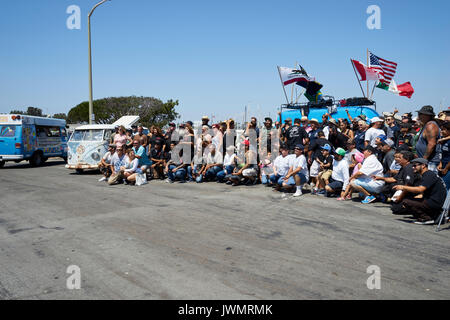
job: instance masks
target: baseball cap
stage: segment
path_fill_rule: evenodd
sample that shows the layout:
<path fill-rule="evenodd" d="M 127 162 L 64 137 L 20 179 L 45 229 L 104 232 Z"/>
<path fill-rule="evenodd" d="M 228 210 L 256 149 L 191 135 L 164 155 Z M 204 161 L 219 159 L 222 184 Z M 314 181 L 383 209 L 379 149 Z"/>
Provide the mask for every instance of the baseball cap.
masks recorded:
<path fill-rule="evenodd" d="M 170 125 L 168 126 L 172 127 L 176 127 L 176 124 L 172 122 L 168 124 Z"/>
<path fill-rule="evenodd" d="M 413 160 L 412 159 L 411 163 L 417 163 L 421 164 L 428 165 L 428 160 L 427 160 L 423 158 L 418 158 Z"/>
<path fill-rule="evenodd" d="M 371 123 L 379 122 L 383 122 L 385 120 L 382 120 L 382 119 L 378 117 L 375 117 L 371 119 Z"/>
<path fill-rule="evenodd" d="M 343 149 L 339 147 L 339 148 L 336 149 L 335 153 L 341 156 L 345 156 L 346 155 L 346 151 Z"/>
<path fill-rule="evenodd" d="M 244 146 L 250 146 L 250 144 L 249 140 L 244 140 L 243 143 Z"/>
<path fill-rule="evenodd" d="M 384 142 L 387 138 L 387 136 L 385 135 L 380 135 L 376 138 L 378 138 L 382 141 Z"/>
<path fill-rule="evenodd" d="M 325 144 L 325 145 L 321 147 L 321 149 L 329 151 L 331 150 L 331 146 L 329 144 Z"/>
<path fill-rule="evenodd" d="M 305 148 L 304 145 L 300 144 L 297 144 L 295 147 L 295 149 L 305 150 L 303 149 Z"/>
<path fill-rule="evenodd" d="M 387 139 L 382 142 L 383 145 L 387 145 L 392 148 L 394 145 L 394 141 L 391 140 L 391 139 Z"/>

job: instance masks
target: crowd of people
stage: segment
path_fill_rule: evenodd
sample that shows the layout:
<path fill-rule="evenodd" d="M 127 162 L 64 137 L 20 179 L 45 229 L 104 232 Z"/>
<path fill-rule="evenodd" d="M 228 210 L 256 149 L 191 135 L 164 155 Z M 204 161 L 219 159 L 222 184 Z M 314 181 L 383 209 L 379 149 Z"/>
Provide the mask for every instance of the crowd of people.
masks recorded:
<path fill-rule="evenodd" d="M 147 135 L 141 125 L 129 130 L 119 126 L 112 136 L 108 151 L 100 162 L 99 167 L 104 176 L 101 180 L 111 185 L 120 183 L 141 184 L 153 179 L 162 179 L 169 183 L 208 182 L 226 183 L 232 186 L 262 184 L 281 192 L 292 192 L 294 197 L 300 197 L 306 189 L 313 195 L 333 197 L 338 201 L 352 200 L 353 194 L 358 193 L 362 204 L 368 204 L 377 201 L 390 204 L 393 214 L 411 214 L 418 224 L 434 224 L 443 207 L 450 184 L 450 113 L 448 109 L 437 116 L 431 106 L 423 106 L 415 117 L 410 113 L 403 114 L 399 120 L 398 110 L 368 120 L 363 114 L 352 118 L 347 110 L 347 118 L 334 119 L 331 114 L 324 114 L 321 122 L 305 117 L 280 121 L 281 115 L 274 124 L 272 118 L 266 118 L 262 127 L 258 127 L 257 119 L 253 117 L 245 130 L 236 130 L 234 119 L 210 125 L 208 117 L 203 117 L 201 126 L 195 128 L 191 121 L 178 125 L 170 123 L 167 130 L 152 126 Z"/>

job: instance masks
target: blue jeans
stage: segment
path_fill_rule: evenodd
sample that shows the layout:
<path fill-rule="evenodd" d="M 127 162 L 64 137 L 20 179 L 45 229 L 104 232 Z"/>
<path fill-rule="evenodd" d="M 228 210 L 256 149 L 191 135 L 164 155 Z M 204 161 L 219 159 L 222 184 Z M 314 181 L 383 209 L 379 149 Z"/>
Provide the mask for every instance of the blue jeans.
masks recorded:
<path fill-rule="evenodd" d="M 285 176 L 278 175 L 272 174 L 269 178 L 272 183 L 273 184 L 277 184 L 281 186 L 284 181 L 283 180 L 283 179 Z"/>
<path fill-rule="evenodd" d="M 188 180 L 190 181 L 194 181 L 193 176 L 193 174 L 197 174 L 198 172 L 198 165 L 194 165 L 194 169 L 193 170 L 191 166 L 188 166 L 187 170 Z"/>
<path fill-rule="evenodd" d="M 265 185 L 269 183 L 270 179 L 269 176 L 265 175 L 267 174 L 262 174 L 261 177 L 261 183 Z"/>
<path fill-rule="evenodd" d="M 449 191 L 450 189 L 450 171 L 448 172 L 447 173 L 443 178 L 442 176 L 442 178 L 446 186 L 447 191 Z"/>
<path fill-rule="evenodd" d="M 169 165 L 168 178 L 173 181 L 177 180 L 177 179 L 181 181 L 185 181 L 186 175 L 186 170 L 185 168 L 181 168 L 179 169 L 174 173 L 171 171 L 177 167 L 178 166 L 173 165 Z"/>
<path fill-rule="evenodd" d="M 234 166 L 233 165 L 229 165 L 225 167 L 225 169 L 218 172 L 217 175 L 216 175 L 219 182 L 223 182 L 227 174 L 231 174 L 233 172 L 234 168 Z"/>
<path fill-rule="evenodd" d="M 300 185 L 302 185 L 307 182 L 306 176 L 302 173 L 300 172 L 296 174 L 296 175 L 300 177 Z M 294 176 L 291 176 L 286 183 L 287 184 L 291 186 L 292 186 L 296 185 Z"/>

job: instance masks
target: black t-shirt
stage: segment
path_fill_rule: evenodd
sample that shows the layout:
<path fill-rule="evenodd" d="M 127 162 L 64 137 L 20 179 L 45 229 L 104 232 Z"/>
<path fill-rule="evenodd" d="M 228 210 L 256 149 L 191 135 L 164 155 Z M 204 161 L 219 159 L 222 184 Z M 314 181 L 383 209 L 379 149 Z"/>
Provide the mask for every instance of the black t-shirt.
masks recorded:
<path fill-rule="evenodd" d="M 327 164 L 331 163 L 331 166 L 326 170 L 332 170 L 333 157 L 330 155 L 329 154 L 326 158 L 321 152 L 317 157 L 323 164 Z"/>
<path fill-rule="evenodd" d="M 399 148 L 403 146 L 403 145 L 407 145 L 407 148 L 403 147 L 404 148 L 406 148 L 402 150 L 411 150 L 412 143 L 414 138 L 411 134 L 407 133 L 406 134 L 400 133 L 397 138 L 396 145 L 397 148 Z"/>
<path fill-rule="evenodd" d="M 157 142 L 161 144 L 162 147 L 165 143 L 165 139 L 164 138 L 160 136 L 152 135 L 152 136 L 149 141 L 150 145 L 151 143 L 152 148 Z"/>
<path fill-rule="evenodd" d="M 303 139 L 308 137 L 307 133 L 306 133 L 305 129 L 299 126 L 296 125 L 291 127 L 286 131 L 287 141 L 287 145 L 289 149 L 290 150 L 294 150 L 295 146 L 298 144 L 303 144 Z"/>
<path fill-rule="evenodd" d="M 399 185 L 416 186 L 420 180 L 419 176 L 415 173 L 411 164 L 409 164 L 404 167 L 402 167 L 399 171 L 394 177 L 394 178 L 397 182 L 393 185 Z"/>
<path fill-rule="evenodd" d="M 447 191 L 444 183 L 442 179 L 435 173 L 431 171 L 427 171 L 422 175 L 422 179 L 419 185 L 426 187 L 426 191 L 424 193 L 424 200 L 431 208 L 436 209 L 441 209 L 445 201 Z"/>
<path fill-rule="evenodd" d="M 165 157 L 165 155 L 163 151 L 161 150 L 163 149 L 157 150 L 154 148 L 152 148 L 150 154 L 151 158 L 154 159 L 161 160 L 159 159 L 164 159 Z"/>
<path fill-rule="evenodd" d="M 312 156 L 312 160 L 313 160 L 320 155 L 321 155 L 321 147 L 322 147 L 327 144 L 331 144 L 330 143 L 327 139 L 323 138 L 318 138 L 314 140 L 313 140 L 310 146 L 309 150 L 314 152 L 313 153 Z"/>
<path fill-rule="evenodd" d="M 329 135 L 329 140 L 334 147 L 335 148 L 346 148 L 346 145 L 349 138 L 341 133 L 342 132 L 337 132 L 337 134 L 335 135 Z"/>

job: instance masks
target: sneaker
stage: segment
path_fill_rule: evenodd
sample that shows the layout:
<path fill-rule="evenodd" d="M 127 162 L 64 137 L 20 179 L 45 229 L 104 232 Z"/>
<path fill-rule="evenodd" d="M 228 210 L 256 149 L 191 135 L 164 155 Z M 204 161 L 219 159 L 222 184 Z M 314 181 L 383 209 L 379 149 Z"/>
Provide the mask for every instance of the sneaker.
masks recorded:
<path fill-rule="evenodd" d="M 419 219 L 419 220 L 414 222 L 415 224 L 422 225 L 431 225 L 435 224 L 435 221 L 431 219 L 432 220 L 425 220 Z"/>
<path fill-rule="evenodd" d="M 387 203 L 387 199 L 385 195 L 382 193 L 380 193 L 379 196 L 381 202 L 383 203 Z"/>
<path fill-rule="evenodd" d="M 99 179 L 98 182 L 102 182 L 107 180 L 107 178 L 105 177 L 103 177 Z"/>
<path fill-rule="evenodd" d="M 178 182 L 180 183 L 186 183 L 186 180 L 182 180 L 180 181 Z"/>
<path fill-rule="evenodd" d="M 372 196 L 368 196 L 360 203 L 366 204 L 374 202 L 376 199 L 376 197 L 375 197 L 371 195 Z"/>
<path fill-rule="evenodd" d="M 319 195 L 325 196 L 326 195 L 326 191 L 323 189 L 319 189 L 321 190 L 318 190 L 316 194 Z"/>
<path fill-rule="evenodd" d="M 302 191 L 301 190 L 297 190 L 293 195 L 293 197 L 298 197 L 303 195 Z"/>
<path fill-rule="evenodd" d="M 312 195 L 317 195 L 318 191 L 318 189 L 314 188 L 313 188 L 311 192 Z"/>
<path fill-rule="evenodd" d="M 339 197 L 335 200 L 340 201 L 345 201 L 346 199 L 342 197 Z"/>
<path fill-rule="evenodd" d="M 232 183 L 232 182 L 228 180 L 229 181 L 226 181 L 227 186 L 228 185 L 231 185 Z"/>
<path fill-rule="evenodd" d="M 175 182 L 168 178 L 164 181 L 167 183 L 173 183 Z"/>

